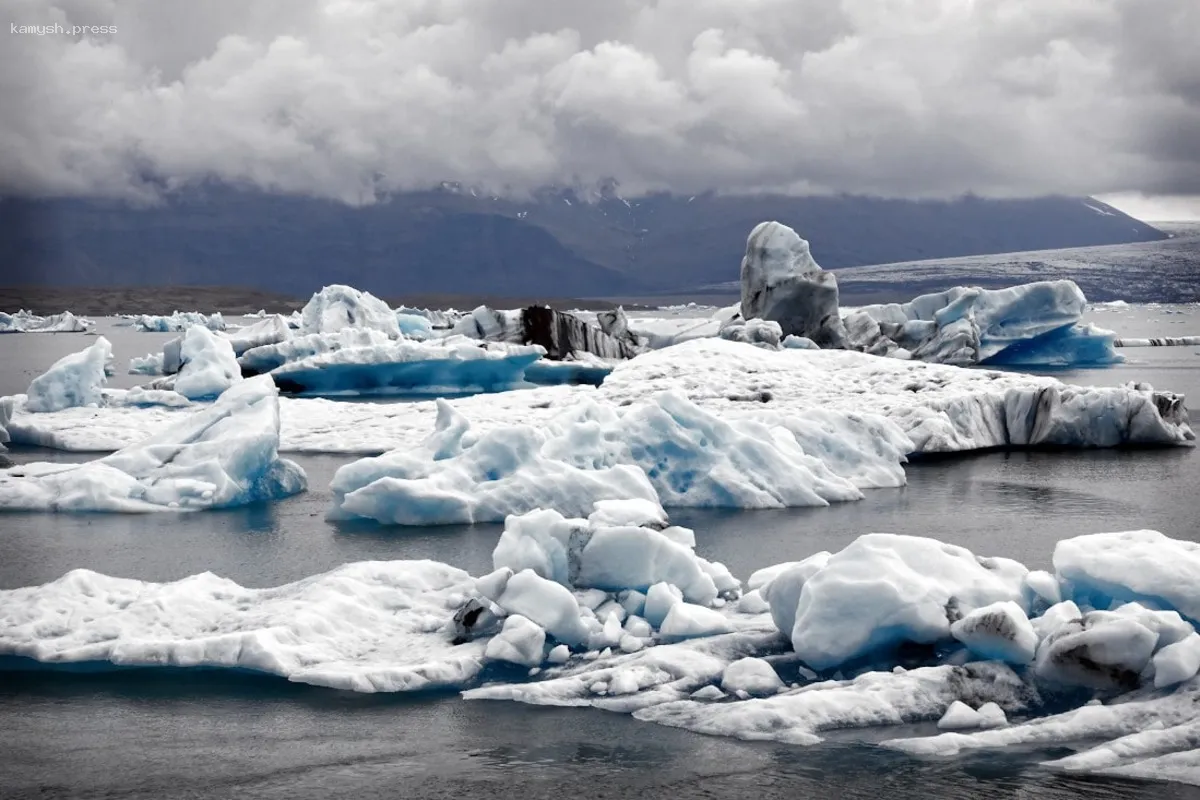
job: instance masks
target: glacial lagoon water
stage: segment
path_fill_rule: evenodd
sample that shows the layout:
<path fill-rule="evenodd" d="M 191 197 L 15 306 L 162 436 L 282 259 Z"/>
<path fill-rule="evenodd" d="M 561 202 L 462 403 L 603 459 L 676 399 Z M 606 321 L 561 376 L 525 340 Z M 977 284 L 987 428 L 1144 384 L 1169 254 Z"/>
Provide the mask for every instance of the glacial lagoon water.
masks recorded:
<path fill-rule="evenodd" d="M 918 760 L 872 746 L 871 740 L 900 735 L 895 729 L 839 732 L 817 747 L 746 743 L 697 735 L 595 710 L 534 708 L 513 703 L 465 702 L 453 694 L 368 696 L 290 684 L 275 678 L 215 671 L 142 670 L 102 674 L 0 671 L 0 797 L 209 798 L 244 797 L 631 797 L 645 794 L 687 797 L 1200 798 L 1200 787 L 1059 775 L 1036 765 L 1064 750 L 1029 750 L 941 760 Z M 909 465 L 907 487 L 869 492 L 865 500 L 826 508 L 763 512 L 674 511 L 673 520 L 696 530 L 699 553 L 724 562 L 741 578 L 760 566 L 843 546 L 861 533 L 880 531 L 929 535 L 987 554 L 1014 557 L 1033 567 L 1047 567 L 1055 540 L 1082 533 L 1146 527 L 1200 542 L 1200 455 L 1193 449 L 981 454 L 924 460 Z M 399 529 L 325 522 L 329 478 L 346 457 L 302 456 L 312 491 L 271 506 L 179 516 L 9 514 L 0 517 L 0 588 L 43 583 L 77 567 L 146 580 L 168 580 L 207 570 L 252 586 L 277 585 L 357 560 L 432 558 L 478 573 L 488 569 L 499 526 Z M 1194 417 L 1200 395 L 1200 348 L 1130 348 L 1126 365 L 1107 370 L 1053 373 L 1067 381 L 1108 385 L 1136 379 L 1188 393 Z M 89 343 L 83 335 L 0 336 L 0 394 L 18 392 L 54 359 Z M 1200 334 L 1200 309 L 1138 306 L 1088 315 L 1127 336 Z M 155 350 L 170 335 L 138 333 L 104 324 L 122 368 L 130 357 Z M 87 456 L 18 447 L 15 460 L 80 460 Z M 117 375 L 112 385 L 134 386 L 137 376 Z"/>

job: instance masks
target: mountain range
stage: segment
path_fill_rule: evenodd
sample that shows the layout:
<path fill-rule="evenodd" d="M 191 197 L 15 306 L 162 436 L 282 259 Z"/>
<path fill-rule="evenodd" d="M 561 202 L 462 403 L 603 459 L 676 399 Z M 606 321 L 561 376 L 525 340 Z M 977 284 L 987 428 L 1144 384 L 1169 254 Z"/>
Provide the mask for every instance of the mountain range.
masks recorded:
<path fill-rule="evenodd" d="M 505 199 L 455 183 L 434 190 L 397 194 L 361 206 L 212 185 L 170 194 L 159 204 L 139 207 L 112 200 L 0 198 L 0 285 L 83 287 L 140 286 L 242 286 L 304 295 L 327 283 L 347 283 L 389 298 L 434 293 L 484 293 L 500 296 L 596 297 L 677 292 L 736 279 L 748 232 L 760 221 L 774 219 L 790 225 L 811 242 L 814 257 L 827 268 L 993 253 L 1159 240 L 1166 234 L 1094 199 L 1066 197 L 1003 200 L 966 196 L 951 200 L 897 200 L 858 196 L 668 195 L 622 198 L 615 186 L 591 194 L 552 188 L 523 199 Z"/>

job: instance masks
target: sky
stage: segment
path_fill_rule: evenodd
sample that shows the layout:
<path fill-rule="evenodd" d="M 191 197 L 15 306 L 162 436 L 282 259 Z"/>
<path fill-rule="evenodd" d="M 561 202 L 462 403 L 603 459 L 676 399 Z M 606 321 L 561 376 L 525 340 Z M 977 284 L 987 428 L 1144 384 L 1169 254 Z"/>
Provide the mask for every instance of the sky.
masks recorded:
<path fill-rule="evenodd" d="M 655 190 L 874 194 L 892 197 L 1084 195 L 1184 219 L 1200 216 L 1200 1 L 1181 0 L 0 0 L 0 23 L 10 24 L 0 60 L 0 194 L 152 198 L 164 190 L 211 181 L 362 203 L 392 192 L 457 181 L 512 195 L 547 186 L 589 186 L 615 178 L 626 196 Z M 115 26 L 115 31 L 72 33 L 75 25 Z M 50 33 L 20 32 L 19 26 L 50 26 Z"/>

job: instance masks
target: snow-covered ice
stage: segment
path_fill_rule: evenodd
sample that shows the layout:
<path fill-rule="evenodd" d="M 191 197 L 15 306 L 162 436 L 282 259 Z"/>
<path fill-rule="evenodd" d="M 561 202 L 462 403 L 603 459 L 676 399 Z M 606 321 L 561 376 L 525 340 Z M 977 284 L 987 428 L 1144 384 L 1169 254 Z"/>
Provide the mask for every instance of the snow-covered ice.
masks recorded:
<path fill-rule="evenodd" d="M 112 360 L 112 346 L 106 338 L 101 336 L 89 347 L 79 352 L 62 357 L 45 372 L 34 379 L 29 386 L 23 408 L 32 412 L 52 412 L 74 407 L 98 406 L 102 404 L 102 392 Z"/>
<path fill-rule="evenodd" d="M 263 317 L 251 324 L 226 332 L 224 336 L 230 343 L 236 356 L 240 356 L 247 351 L 254 348 L 278 343 L 286 341 L 292 337 L 292 332 L 287 318 L 281 315 L 276 314 Z"/>
<path fill-rule="evenodd" d="M 279 413 L 277 393 L 268 377 L 249 380 L 225 392 L 218 401 L 198 411 L 179 418 L 177 423 L 141 442 L 97 460 L 80 464 L 26 464 L 0 472 L 0 510 L 149 512 L 194 510 L 235 506 L 287 496 L 306 489 L 306 477 L 301 467 L 278 457 Z"/>
<path fill-rule="evenodd" d="M 0 334 L 7 333 L 54 333 L 87 332 L 95 326 L 91 320 L 78 317 L 68 311 L 42 317 L 25 310 L 21 310 L 13 314 L 0 312 Z"/>
<path fill-rule="evenodd" d="M 278 675 L 292 681 L 360 692 L 413 691 L 463 686 L 483 667 L 485 642 L 473 641 L 455 645 L 444 627 L 463 596 L 473 590 L 470 575 L 449 565 L 426 561 L 359 562 L 279 587 L 253 590 L 207 572 L 165 584 L 118 578 L 80 569 L 42 586 L 0 591 L 0 654 L 27 657 L 52 665 L 107 662 L 115 667 L 213 667 L 246 669 Z"/>

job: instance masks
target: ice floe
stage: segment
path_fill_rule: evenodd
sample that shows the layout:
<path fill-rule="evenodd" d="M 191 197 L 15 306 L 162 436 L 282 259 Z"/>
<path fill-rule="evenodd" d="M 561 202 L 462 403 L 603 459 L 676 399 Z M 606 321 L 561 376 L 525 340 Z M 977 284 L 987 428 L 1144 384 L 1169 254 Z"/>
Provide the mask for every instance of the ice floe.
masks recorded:
<path fill-rule="evenodd" d="M 90 320 L 78 317 L 68 311 L 42 317 L 25 310 L 21 310 L 13 314 L 0 312 L 0 333 L 54 333 L 87 332 L 93 329 L 94 323 Z"/>
<path fill-rule="evenodd" d="M 183 332 L 194 326 L 198 325 L 213 331 L 223 331 L 227 328 L 223 317 L 219 312 L 208 315 L 198 312 L 184 312 L 176 311 L 169 315 L 136 315 L 127 318 L 135 329 L 144 332 Z"/>
<path fill-rule="evenodd" d="M 178 418 L 177 423 L 143 441 L 98 460 L 79 464 L 26 464 L 0 472 L 0 510 L 144 512 L 186 510 L 227 507 L 280 498 L 304 490 L 307 480 L 301 467 L 278 457 L 279 413 L 276 389 L 268 378 L 249 380 L 225 392 L 218 401 L 196 412 Z"/>

